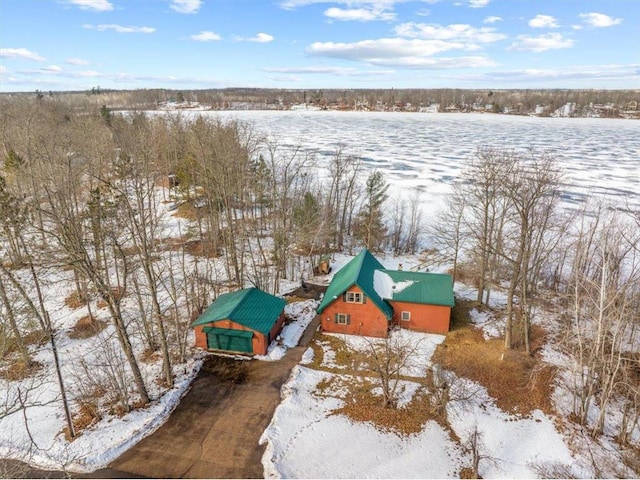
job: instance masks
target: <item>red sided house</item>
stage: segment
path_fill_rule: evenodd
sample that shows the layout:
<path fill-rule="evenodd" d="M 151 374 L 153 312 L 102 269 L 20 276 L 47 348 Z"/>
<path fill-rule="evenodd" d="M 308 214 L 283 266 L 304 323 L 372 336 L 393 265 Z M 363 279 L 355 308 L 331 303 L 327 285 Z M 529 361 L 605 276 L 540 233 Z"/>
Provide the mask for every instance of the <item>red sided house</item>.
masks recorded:
<path fill-rule="evenodd" d="M 408 329 L 423 332 L 445 334 L 449 329 L 451 309 L 454 305 L 453 285 L 451 275 L 444 274 L 387 270 L 369 251 L 365 249 L 335 274 L 317 310 L 321 317 L 322 330 L 328 332 L 354 334 L 376 337 L 386 337 L 390 327 L 395 324 Z"/>
<path fill-rule="evenodd" d="M 266 354 L 269 344 L 281 331 L 284 321 L 284 309 L 286 301 L 255 288 L 248 288 L 242 290 L 221 295 L 201 314 L 191 326 L 195 328 L 196 346 L 210 350 L 249 354 Z"/>

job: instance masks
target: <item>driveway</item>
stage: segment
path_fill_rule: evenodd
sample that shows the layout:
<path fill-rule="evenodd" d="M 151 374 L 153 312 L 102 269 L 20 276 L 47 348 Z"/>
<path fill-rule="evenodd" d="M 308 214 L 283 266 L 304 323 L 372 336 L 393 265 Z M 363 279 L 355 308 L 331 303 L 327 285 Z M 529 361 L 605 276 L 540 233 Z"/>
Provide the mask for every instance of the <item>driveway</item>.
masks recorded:
<path fill-rule="evenodd" d="M 109 469 L 99 470 L 94 474 L 108 476 L 114 471 L 128 473 L 132 476 L 175 478 L 263 478 L 263 468 L 261 463 L 264 447 L 258 445 L 259 438 L 269 423 L 280 400 L 280 388 L 289 376 L 291 370 L 300 360 L 305 348 L 299 346 L 288 350 L 284 358 L 275 362 L 253 361 L 238 361 L 228 358 L 212 356 L 207 359 L 191 388 L 163 426 L 137 444 L 109 465 Z M 300 343 L 305 345 L 318 324 L 313 321 Z"/>

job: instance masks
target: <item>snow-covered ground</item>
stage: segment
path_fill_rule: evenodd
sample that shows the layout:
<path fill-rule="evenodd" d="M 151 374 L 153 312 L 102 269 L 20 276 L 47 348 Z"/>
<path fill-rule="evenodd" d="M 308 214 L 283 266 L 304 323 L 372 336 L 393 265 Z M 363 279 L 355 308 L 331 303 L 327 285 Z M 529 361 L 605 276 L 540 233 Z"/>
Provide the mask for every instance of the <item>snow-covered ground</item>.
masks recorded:
<path fill-rule="evenodd" d="M 284 357 L 288 348 L 296 347 L 300 339 L 306 328 L 316 315 L 315 309 L 317 308 L 319 302 L 315 300 L 306 300 L 306 301 L 290 303 L 285 306 L 285 315 L 294 321 L 285 325 L 278 339 L 274 340 L 269 347 L 266 355 L 256 355 L 254 358 L 259 360 L 276 361 Z"/>
<path fill-rule="evenodd" d="M 460 470 L 470 462 L 469 454 L 444 428 L 434 421 L 427 421 L 420 433 L 405 436 L 380 430 L 371 424 L 356 422 L 333 412 L 344 404 L 344 392 L 338 389 L 317 394 L 318 383 L 337 377 L 349 380 L 349 375 L 317 370 L 301 365 L 295 368 L 288 382 L 283 388 L 283 400 L 260 441 L 266 445 L 263 461 L 266 478 L 459 478 Z M 480 437 L 480 474 L 485 478 L 534 478 L 537 466 L 563 464 L 577 476 L 589 476 L 572 454 L 551 418 L 538 410 L 528 417 L 514 416 L 500 410 L 483 387 L 461 378 L 458 387 L 474 393 L 470 400 L 450 402 L 448 409 L 449 425 L 464 444 L 475 427 Z M 393 332 L 424 346 L 418 355 L 422 367 L 404 373 L 424 377 L 436 345 L 444 340 L 442 336 L 403 331 Z M 350 349 L 361 350 L 368 348 L 368 342 L 380 341 L 343 335 L 337 337 L 347 342 Z M 406 404 L 421 385 L 414 382 L 404 382 L 402 403 Z M 338 367 L 331 361 L 322 363 L 322 367 Z M 309 362 L 312 356 L 310 348 L 305 360 Z"/>
<path fill-rule="evenodd" d="M 340 398 L 314 396 L 315 388 L 321 380 L 329 378 L 332 374 L 298 366 L 293 369 L 291 378 L 283 388 L 283 400 L 277 409 L 271 423 L 262 436 L 261 442 L 267 444 L 263 460 L 266 478 L 455 478 L 461 466 L 460 459 L 462 453 L 446 432 L 436 422 L 429 422 L 420 434 L 404 438 L 392 433 L 383 433 L 370 424 L 356 423 L 341 415 L 332 415 L 332 411 L 344 404 Z"/>

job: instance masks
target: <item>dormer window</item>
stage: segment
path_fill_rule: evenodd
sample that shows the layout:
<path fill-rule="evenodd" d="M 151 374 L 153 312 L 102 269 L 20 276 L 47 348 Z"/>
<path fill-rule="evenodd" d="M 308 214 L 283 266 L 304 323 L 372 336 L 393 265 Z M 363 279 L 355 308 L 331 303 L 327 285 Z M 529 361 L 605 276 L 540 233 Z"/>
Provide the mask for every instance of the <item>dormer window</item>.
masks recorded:
<path fill-rule="evenodd" d="M 363 294 L 359 292 L 346 292 L 345 302 L 349 303 L 363 303 Z"/>

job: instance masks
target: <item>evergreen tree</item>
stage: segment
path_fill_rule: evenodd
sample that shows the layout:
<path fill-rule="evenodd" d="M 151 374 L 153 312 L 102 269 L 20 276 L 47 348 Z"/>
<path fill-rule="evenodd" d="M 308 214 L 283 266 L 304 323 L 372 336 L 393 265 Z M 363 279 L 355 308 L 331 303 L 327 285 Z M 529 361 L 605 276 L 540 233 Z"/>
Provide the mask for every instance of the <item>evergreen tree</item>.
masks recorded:
<path fill-rule="evenodd" d="M 386 234 L 386 228 L 383 222 L 383 213 L 382 208 L 388 197 L 387 193 L 388 185 L 384 179 L 380 171 L 375 170 L 368 177 L 365 185 L 364 200 L 364 204 L 358 216 L 355 232 L 356 238 L 362 242 L 367 249 L 376 251 L 380 249 Z"/>

